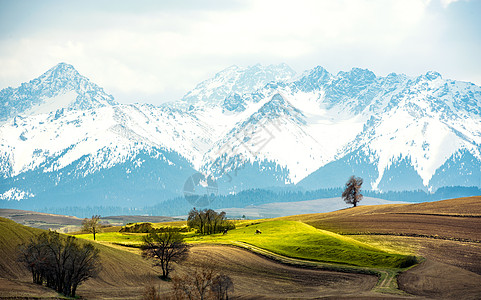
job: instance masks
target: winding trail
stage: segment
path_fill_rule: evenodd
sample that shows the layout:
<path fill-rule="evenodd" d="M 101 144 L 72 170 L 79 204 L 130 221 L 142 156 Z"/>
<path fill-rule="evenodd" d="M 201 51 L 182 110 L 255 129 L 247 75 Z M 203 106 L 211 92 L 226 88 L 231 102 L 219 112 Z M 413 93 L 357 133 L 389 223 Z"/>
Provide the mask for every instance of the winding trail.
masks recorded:
<path fill-rule="evenodd" d="M 400 271 L 397 269 L 390 269 L 370 268 L 353 266 L 341 265 L 329 263 L 300 259 L 283 256 L 256 246 L 247 243 L 236 241 L 231 241 L 231 245 L 236 246 L 285 264 L 296 266 L 314 268 L 329 271 L 373 275 L 378 277 L 378 281 L 376 285 L 373 289 L 374 292 L 402 295 L 408 296 L 409 294 L 399 289 L 397 281 L 397 277 Z"/>

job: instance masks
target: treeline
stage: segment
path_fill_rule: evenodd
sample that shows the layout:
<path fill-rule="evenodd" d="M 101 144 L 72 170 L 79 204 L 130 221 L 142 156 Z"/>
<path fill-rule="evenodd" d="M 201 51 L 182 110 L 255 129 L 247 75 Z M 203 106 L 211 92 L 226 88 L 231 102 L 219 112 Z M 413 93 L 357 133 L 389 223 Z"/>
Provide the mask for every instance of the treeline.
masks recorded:
<path fill-rule="evenodd" d="M 215 209 L 234 207 L 242 208 L 251 205 L 258 205 L 275 202 L 291 202 L 327 198 L 340 197 L 344 188 L 338 188 L 322 189 L 310 191 L 304 191 L 296 189 L 282 188 L 276 189 L 255 189 L 247 190 L 234 194 L 216 196 L 215 200 L 210 204 L 210 208 Z M 39 210 L 43 212 L 66 215 L 74 215 L 82 218 L 91 216 L 95 214 L 108 215 L 112 216 L 117 215 L 141 215 L 178 216 L 183 215 L 193 207 L 183 196 L 180 196 L 152 206 L 140 208 L 104 207 L 105 206 L 91 207 L 75 207 L 53 208 L 46 208 Z M 427 202 L 460 197 L 475 196 L 481 195 L 481 189 L 477 187 L 444 187 L 439 189 L 434 193 L 430 193 L 423 190 L 411 191 L 398 191 L 382 192 L 363 190 L 360 192 L 366 197 L 372 197 L 395 201 L 420 202 Z"/>
<path fill-rule="evenodd" d="M 481 189 L 477 187 L 469 187 L 458 186 L 454 187 L 444 187 L 437 189 L 435 193 L 430 193 L 423 190 L 407 191 L 392 191 L 388 192 L 368 191 L 362 191 L 364 196 L 379 198 L 387 200 L 396 201 L 419 202 L 428 202 L 449 199 L 463 197 L 477 196 L 481 196 Z"/>
<path fill-rule="evenodd" d="M 34 237 L 28 242 L 19 246 L 18 253 L 18 258 L 29 270 L 32 274 L 32 278 L 34 283 L 42 285 L 44 284 L 48 287 L 54 289 L 58 292 L 70 297 L 74 297 L 78 286 L 84 281 L 92 277 L 97 275 L 100 270 L 99 250 L 89 243 L 80 243 L 76 238 L 71 236 L 65 237 L 56 232 L 49 231 L 40 234 Z"/>
<path fill-rule="evenodd" d="M 62 215 L 75 216 L 79 218 L 89 218 L 93 215 L 111 216 L 132 215 L 140 215 L 144 214 L 144 208 L 127 207 L 109 206 L 88 206 L 84 207 L 74 206 L 67 206 L 63 207 L 46 207 L 35 211 L 56 214 Z"/>
<path fill-rule="evenodd" d="M 288 202 L 310 200 L 324 198 L 340 197 L 342 190 L 341 188 L 332 188 L 313 191 L 285 190 L 285 189 L 274 190 L 260 189 L 252 189 L 239 192 L 240 193 L 225 195 L 217 195 L 213 202 L 208 206 L 212 209 L 219 209 L 233 207 L 237 207 L 242 208 L 251 205 L 258 205 L 275 202 Z M 157 215 L 168 215 L 173 216 L 186 214 L 184 213 L 192 208 L 192 206 L 184 197 L 178 197 L 173 199 L 165 201 L 154 206 L 144 208 L 148 214 Z"/>
<path fill-rule="evenodd" d="M 174 231 L 183 232 L 187 232 L 189 228 L 185 227 L 164 227 L 154 228 L 151 223 L 139 223 L 135 224 L 128 224 L 120 229 L 119 232 L 138 233 L 160 233 Z"/>
<path fill-rule="evenodd" d="M 231 221 L 226 219 L 226 212 L 221 212 L 219 213 L 211 209 L 198 210 L 194 208 L 189 211 L 187 223 L 188 227 L 195 229 L 201 234 L 213 234 L 217 233 L 224 232 L 231 229 L 235 229 L 235 224 Z"/>

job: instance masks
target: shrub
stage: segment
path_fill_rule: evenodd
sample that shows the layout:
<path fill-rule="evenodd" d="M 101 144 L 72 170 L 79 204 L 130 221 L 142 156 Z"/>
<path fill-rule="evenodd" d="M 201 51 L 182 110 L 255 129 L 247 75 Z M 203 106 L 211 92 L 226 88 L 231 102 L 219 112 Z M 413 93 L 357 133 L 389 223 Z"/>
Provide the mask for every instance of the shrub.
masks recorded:
<path fill-rule="evenodd" d="M 139 223 L 129 226 L 125 226 L 120 229 L 120 232 L 139 233 L 151 233 L 153 229 L 152 224 L 150 223 Z"/>
<path fill-rule="evenodd" d="M 161 297 L 157 289 L 152 285 L 146 287 L 142 296 L 142 299 L 145 300 L 161 300 Z"/>
<path fill-rule="evenodd" d="M 406 268 L 414 265 L 418 263 L 417 257 L 412 255 L 411 255 L 404 257 L 404 260 L 402 260 L 399 266 L 401 268 Z"/>

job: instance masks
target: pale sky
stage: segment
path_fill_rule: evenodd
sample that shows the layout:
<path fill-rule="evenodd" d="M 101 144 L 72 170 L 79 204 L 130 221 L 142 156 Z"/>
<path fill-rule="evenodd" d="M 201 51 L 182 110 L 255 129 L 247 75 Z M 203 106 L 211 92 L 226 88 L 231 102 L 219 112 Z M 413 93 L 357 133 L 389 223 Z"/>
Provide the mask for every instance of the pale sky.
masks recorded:
<path fill-rule="evenodd" d="M 10 86 L 15 87 L 38 76 L 61 61 L 70 63 L 82 74 L 101 86 L 121 103 L 143 102 L 155 104 L 177 100 L 203 80 L 232 65 L 246 66 L 258 63 L 271 64 L 286 63 L 299 73 L 319 65 L 335 74 L 355 67 L 368 68 L 381 77 L 393 72 L 416 77 L 430 70 L 437 71 L 447 78 L 472 82 L 481 86 L 481 0 L 364 0 L 228 1 L 224 0 L 114 1 L 50 1 L 0 0 L 0 89 Z"/>

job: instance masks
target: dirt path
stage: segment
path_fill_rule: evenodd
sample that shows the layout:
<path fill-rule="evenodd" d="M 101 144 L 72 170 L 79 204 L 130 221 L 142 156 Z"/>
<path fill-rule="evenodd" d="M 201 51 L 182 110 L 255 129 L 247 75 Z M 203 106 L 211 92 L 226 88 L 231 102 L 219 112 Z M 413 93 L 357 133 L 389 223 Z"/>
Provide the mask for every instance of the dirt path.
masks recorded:
<path fill-rule="evenodd" d="M 395 291 L 398 287 L 396 278 L 399 273 L 395 271 L 351 266 L 342 266 L 335 264 L 311 261 L 293 258 L 280 255 L 253 245 L 242 242 L 235 242 L 235 245 L 253 252 L 286 264 L 297 266 L 302 266 L 311 267 L 323 270 L 334 271 L 334 272 L 339 271 L 343 273 L 364 274 L 369 274 L 379 277 L 376 285 L 373 290 L 388 293 L 402 294 L 402 291 Z"/>
<path fill-rule="evenodd" d="M 369 299 L 391 298 L 404 299 L 403 295 L 380 294 L 372 290 L 378 283 L 377 277 L 371 275 L 347 273 L 313 269 L 317 263 L 293 259 L 281 256 L 274 259 L 282 259 L 282 264 L 267 257 L 272 254 L 265 250 L 249 245 L 245 245 L 250 251 L 231 246 L 209 245 L 199 245 L 192 248 L 192 254 L 187 265 L 195 265 L 195 261 L 199 261 L 204 259 L 215 258 L 217 266 L 222 266 L 222 270 L 234 279 L 235 289 L 235 296 L 241 299 L 296 299 L 329 298 L 358 299 L 362 298 Z M 387 273 L 383 277 L 383 285 L 390 285 L 393 277 Z M 289 264 L 304 264 L 304 268 L 293 266 Z"/>

